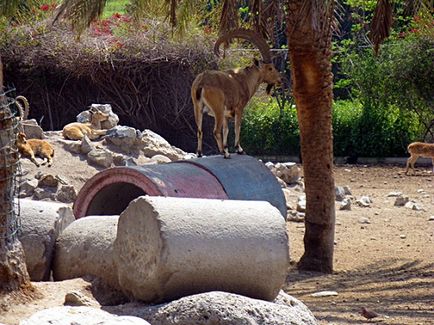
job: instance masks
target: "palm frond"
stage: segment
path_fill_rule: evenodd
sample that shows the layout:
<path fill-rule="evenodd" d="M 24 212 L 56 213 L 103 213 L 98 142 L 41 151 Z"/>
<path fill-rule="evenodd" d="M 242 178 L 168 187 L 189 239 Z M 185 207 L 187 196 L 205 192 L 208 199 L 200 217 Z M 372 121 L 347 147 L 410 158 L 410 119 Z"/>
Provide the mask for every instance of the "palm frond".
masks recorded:
<path fill-rule="evenodd" d="M 390 35 L 390 30 L 393 22 L 392 17 L 392 6 L 390 0 L 378 0 L 377 4 L 371 24 L 370 37 L 374 45 L 374 50 L 375 54 L 378 54 L 380 44 Z"/>
<path fill-rule="evenodd" d="M 32 8 L 39 6 L 41 4 L 41 0 L 1 0 L 0 3 L 0 17 L 3 16 L 3 17 L 12 18 L 20 14 L 26 13 L 30 13 Z"/>
<path fill-rule="evenodd" d="M 404 15 L 407 16 L 413 16 L 417 14 L 420 10 L 425 10 L 432 13 L 434 10 L 434 1 L 432 0 L 406 0 L 404 3 Z"/>
<path fill-rule="evenodd" d="M 72 26 L 79 34 L 89 27 L 90 23 L 95 20 L 101 16 L 103 11 L 106 4 L 106 0 L 64 0 L 60 6 L 57 10 L 56 14 L 53 20 L 53 25 L 58 19 L 63 18 L 71 22 Z"/>

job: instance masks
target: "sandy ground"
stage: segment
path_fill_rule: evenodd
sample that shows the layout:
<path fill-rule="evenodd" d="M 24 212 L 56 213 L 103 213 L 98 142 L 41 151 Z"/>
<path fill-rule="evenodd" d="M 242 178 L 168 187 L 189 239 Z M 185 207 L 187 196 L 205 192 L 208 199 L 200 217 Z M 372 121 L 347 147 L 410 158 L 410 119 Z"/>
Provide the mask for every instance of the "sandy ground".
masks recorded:
<path fill-rule="evenodd" d="M 366 320 L 357 313 L 362 306 L 388 317 L 381 317 L 378 322 L 382 324 L 434 324 L 434 221 L 428 221 L 429 217 L 434 215 L 434 177 L 428 168 L 418 170 L 416 176 L 404 176 L 402 167 L 357 167 L 343 166 L 335 169 L 336 185 L 349 185 L 353 195 L 358 198 L 363 195 L 369 195 L 373 201 L 371 208 L 364 208 L 353 205 L 351 211 L 336 211 L 334 274 L 330 275 L 297 272 L 295 266 L 288 276 L 285 291 L 306 303 L 322 324 L 362 324 Z M 299 260 L 303 252 L 304 224 L 288 223 L 291 239 L 291 256 L 294 263 Z M 400 191 L 421 205 L 424 210 L 416 211 L 393 205 L 395 198 L 386 196 L 393 191 Z M 336 291 L 338 296 L 318 298 L 310 296 L 312 293 L 324 290 Z M 360 224 L 359 218 L 368 218 L 371 224 Z M 368 323 L 377 323 L 375 318 Z"/>
<path fill-rule="evenodd" d="M 291 254 L 292 264 L 284 290 L 307 304 L 321 324 L 376 324 L 434 324 L 434 221 L 427 220 L 434 215 L 434 177 L 429 168 L 419 168 L 415 176 L 404 176 L 402 167 L 380 166 L 348 166 L 335 167 L 336 185 L 349 186 L 354 197 L 358 198 L 363 195 L 370 196 L 373 201 L 372 207 L 363 208 L 353 204 L 351 211 L 340 211 L 337 206 L 335 245 L 335 272 L 330 275 L 302 272 L 297 271 L 296 264 L 303 252 L 304 223 L 288 222 L 291 244 Z M 37 293 L 30 297 L 14 296 L 0 297 L 0 323 L 16 324 L 36 311 L 49 307 L 62 305 L 66 293 L 73 290 L 79 290 L 90 299 L 92 305 L 99 306 L 98 301 L 93 298 L 89 282 L 82 279 L 76 279 L 60 282 L 33 283 Z M 86 179 L 98 172 L 98 168 L 88 166 L 86 161 L 79 156 L 64 151 L 61 144 L 54 141 L 56 152 L 53 168 L 42 167 L 37 169 L 28 161 L 24 160 L 22 170 L 26 177 L 31 177 L 38 172 L 58 174 L 65 178 L 79 190 Z M 387 197 L 388 192 L 401 191 L 423 207 L 423 211 L 416 211 L 403 207 L 394 207 L 394 198 Z M 362 306 L 375 311 L 385 316 L 368 322 L 357 313 Z M 313 292 L 331 290 L 338 292 L 337 296 L 317 298 L 310 296 Z M 369 219 L 369 224 L 360 223 L 361 217 Z"/>

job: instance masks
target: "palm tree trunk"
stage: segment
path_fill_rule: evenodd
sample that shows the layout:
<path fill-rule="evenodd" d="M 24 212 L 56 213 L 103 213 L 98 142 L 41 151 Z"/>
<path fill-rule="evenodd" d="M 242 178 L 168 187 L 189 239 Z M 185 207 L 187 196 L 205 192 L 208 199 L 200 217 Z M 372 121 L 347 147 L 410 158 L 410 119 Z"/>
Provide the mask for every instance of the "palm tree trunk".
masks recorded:
<path fill-rule="evenodd" d="M 28 291 L 32 289 L 29 276 L 26 268 L 23 249 L 17 237 L 17 233 L 16 212 L 14 208 L 15 180 L 19 157 L 14 141 L 15 137 L 14 133 L 17 129 L 15 119 L 12 115 L 3 92 L 3 68 L 0 56 L 0 293 L 23 289 Z"/>
<path fill-rule="evenodd" d="M 293 83 L 293 91 L 296 103 L 300 128 L 301 148 L 306 194 L 305 234 L 304 239 L 305 252 L 298 264 L 300 269 L 331 273 L 333 268 L 334 231 L 335 221 L 335 195 L 333 169 L 332 114 L 332 100 L 331 45 L 331 33 L 325 29 L 319 32 L 313 28 L 310 17 L 305 24 L 289 22 L 288 37 Z M 303 1 L 293 1 L 291 8 L 296 18 L 303 5 Z"/>

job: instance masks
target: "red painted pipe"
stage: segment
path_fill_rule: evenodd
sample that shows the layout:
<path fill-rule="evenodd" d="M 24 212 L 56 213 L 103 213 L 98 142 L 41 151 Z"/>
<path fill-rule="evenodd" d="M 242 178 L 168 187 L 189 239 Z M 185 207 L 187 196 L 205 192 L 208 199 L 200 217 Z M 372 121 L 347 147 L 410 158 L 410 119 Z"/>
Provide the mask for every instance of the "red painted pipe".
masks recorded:
<path fill-rule="evenodd" d="M 279 184 L 267 167 L 256 159 L 245 155 L 233 155 L 232 159 L 225 159 L 221 156 L 216 156 L 180 161 L 166 164 L 109 168 L 97 174 L 87 181 L 79 193 L 73 207 L 75 217 L 79 218 L 89 215 L 119 215 L 128 205 L 131 201 L 141 195 L 198 198 L 219 199 L 255 200 L 268 201 L 277 208 L 286 218 L 286 204 L 284 196 Z"/>

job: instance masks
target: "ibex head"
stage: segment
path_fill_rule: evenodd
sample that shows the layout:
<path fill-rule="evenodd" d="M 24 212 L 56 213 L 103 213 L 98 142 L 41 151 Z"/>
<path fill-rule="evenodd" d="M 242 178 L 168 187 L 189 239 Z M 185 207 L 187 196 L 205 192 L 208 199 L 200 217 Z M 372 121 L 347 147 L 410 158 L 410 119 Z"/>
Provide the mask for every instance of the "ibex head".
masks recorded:
<path fill-rule="evenodd" d="M 245 39 L 256 45 L 260 52 L 262 57 L 262 61 L 254 60 L 254 66 L 259 69 L 261 77 L 263 82 L 267 83 L 267 87 L 266 90 L 268 95 L 273 87 L 277 84 L 281 84 L 281 75 L 272 63 L 270 49 L 268 45 L 263 37 L 257 33 L 253 31 L 244 29 L 235 29 L 219 37 L 214 46 L 214 53 L 218 56 L 220 56 L 220 45 L 225 42 L 230 42 L 234 38 L 240 38 Z"/>

